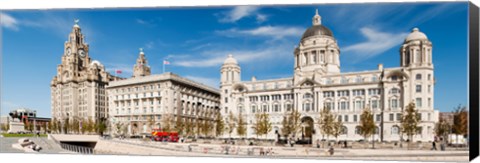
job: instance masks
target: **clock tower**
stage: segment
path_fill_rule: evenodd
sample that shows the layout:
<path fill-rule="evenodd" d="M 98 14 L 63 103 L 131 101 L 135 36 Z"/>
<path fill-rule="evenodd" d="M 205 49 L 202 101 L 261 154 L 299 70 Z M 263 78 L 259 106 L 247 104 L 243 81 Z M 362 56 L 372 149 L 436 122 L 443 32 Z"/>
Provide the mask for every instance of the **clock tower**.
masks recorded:
<path fill-rule="evenodd" d="M 108 84 L 108 82 L 114 80 L 115 77 L 106 72 L 104 66 L 98 61 L 92 60 L 89 56 L 89 46 L 85 41 L 85 36 L 81 33 L 81 29 L 78 24 L 79 20 L 76 19 L 71 32 L 68 36 L 67 40 L 64 44 L 64 51 L 61 57 L 61 63 L 57 67 L 57 74 L 53 78 L 50 85 L 51 89 L 52 117 L 53 119 L 65 124 L 74 122 L 83 121 L 90 119 L 94 121 L 106 119 L 107 114 L 107 98 L 105 88 Z"/>

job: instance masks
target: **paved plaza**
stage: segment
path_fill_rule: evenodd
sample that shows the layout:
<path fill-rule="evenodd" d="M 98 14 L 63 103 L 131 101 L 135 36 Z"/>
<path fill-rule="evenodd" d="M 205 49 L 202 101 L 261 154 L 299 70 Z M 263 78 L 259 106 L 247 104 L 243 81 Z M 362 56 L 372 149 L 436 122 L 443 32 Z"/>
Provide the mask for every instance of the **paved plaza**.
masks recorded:
<path fill-rule="evenodd" d="M 303 147 L 298 145 L 294 147 L 272 146 L 258 146 L 236 145 L 214 144 L 192 143 L 174 143 L 146 141 L 139 139 L 110 139 L 106 140 L 98 138 L 94 154 L 119 155 L 139 155 L 176 156 L 199 157 L 233 157 L 240 158 L 244 157 L 267 158 L 292 158 L 350 160 L 388 160 L 419 161 L 468 162 L 468 150 L 463 150 L 447 149 L 447 151 L 416 150 L 398 149 L 351 149 L 335 148 L 333 155 L 330 155 L 325 148 Z M 28 139 L 30 139 L 43 148 L 39 153 L 61 154 L 66 153 L 74 154 L 75 152 L 68 151 L 63 149 L 52 140 L 44 137 L 37 138 L 33 137 Z M 21 138 L 0 138 L 0 153 L 22 153 L 25 152 L 11 147 L 15 143 Z M 266 152 L 265 156 L 260 154 L 261 151 Z"/>
<path fill-rule="evenodd" d="M 435 151 L 425 150 L 390 149 L 344 149 L 340 148 L 336 149 L 333 155 L 328 154 L 327 149 L 322 148 L 304 147 L 289 147 L 269 146 L 267 147 L 257 146 L 228 145 L 216 144 L 177 143 L 155 142 L 131 139 L 123 140 L 114 139 L 112 140 L 100 140 L 104 142 L 108 142 L 106 146 L 95 148 L 99 150 L 106 150 L 108 149 L 117 154 L 144 155 L 188 156 L 204 156 L 227 157 L 255 157 L 278 158 L 297 158 L 320 159 L 344 159 L 367 160 L 400 160 L 423 161 L 441 161 L 468 162 L 468 150 L 462 150 Z M 264 155 L 260 155 L 261 147 L 265 153 L 270 148 L 274 151 Z M 128 149 L 122 150 L 125 145 L 129 145 Z M 135 146 L 143 149 L 141 150 L 136 150 Z M 150 150 L 142 150 L 146 148 L 150 148 Z M 228 152 L 225 151 L 228 147 Z"/>

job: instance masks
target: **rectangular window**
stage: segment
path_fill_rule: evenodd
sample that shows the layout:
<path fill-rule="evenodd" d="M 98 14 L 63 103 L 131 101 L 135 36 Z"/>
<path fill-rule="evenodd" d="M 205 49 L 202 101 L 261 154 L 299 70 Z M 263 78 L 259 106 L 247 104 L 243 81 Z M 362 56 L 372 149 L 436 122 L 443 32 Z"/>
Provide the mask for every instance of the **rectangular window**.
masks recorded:
<path fill-rule="evenodd" d="M 353 118 L 354 122 L 357 122 L 357 115 L 353 115 Z"/>
<path fill-rule="evenodd" d="M 288 112 L 291 110 L 292 105 L 291 104 L 287 104 L 285 105 Z"/>
<path fill-rule="evenodd" d="M 344 116 L 344 121 L 347 122 L 349 121 L 349 116 L 347 115 Z"/>
<path fill-rule="evenodd" d="M 228 99 L 229 98 L 225 97 L 225 103 L 228 103 Z"/>
<path fill-rule="evenodd" d="M 416 107 L 417 109 L 422 107 L 422 99 L 420 98 L 416 98 Z"/>
<path fill-rule="evenodd" d="M 393 109 L 397 109 L 398 107 L 398 99 L 391 99 L 391 108 Z"/>
<path fill-rule="evenodd" d="M 381 115 L 379 114 L 376 115 L 376 120 L 377 122 L 381 121 Z"/>
<path fill-rule="evenodd" d="M 416 93 L 421 93 L 421 85 L 416 85 Z"/>
<path fill-rule="evenodd" d="M 428 98 L 428 107 L 431 107 L 431 98 Z"/>
<path fill-rule="evenodd" d="M 397 121 L 401 121 L 402 117 L 401 113 L 397 113 L 396 116 L 397 116 L 396 119 Z"/>
<path fill-rule="evenodd" d="M 394 114 L 390 114 L 389 116 L 389 120 L 392 121 L 394 121 Z"/>
<path fill-rule="evenodd" d="M 372 103 L 372 107 L 373 109 L 377 109 L 378 107 L 378 100 L 373 100 L 371 101 Z"/>
<path fill-rule="evenodd" d="M 338 121 L 341 122 L 342 122 L 342 116 L 340 114 L 338 117 Z"/>
<path fill-rule="evenodd" d="M 431 93 L 431 85 L 428 85 L 428 93 Z"/>

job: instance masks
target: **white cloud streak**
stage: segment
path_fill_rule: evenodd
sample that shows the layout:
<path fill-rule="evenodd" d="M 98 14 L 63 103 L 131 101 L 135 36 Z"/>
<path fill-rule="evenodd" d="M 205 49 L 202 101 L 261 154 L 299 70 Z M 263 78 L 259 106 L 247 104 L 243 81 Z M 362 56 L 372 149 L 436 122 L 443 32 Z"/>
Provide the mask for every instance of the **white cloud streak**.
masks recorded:
<path fill-rule="evenodd" d="M 207 51 L 202 54 L 207 54 L 197 58 L 192 55 L 184 56 L 186 55 L 170 55 L 176 60 L 172 62 L 173 65 L 185 67 L 210 67 L 221 66 L 227 57 L 228 54 L 232 54 L 237 61 L 241 63 L 249 63 L 266 59 L 270 58 L 280 58 L 286 56 L 290 57 L 292 49 L 285 48 L 288 46 L 283 46 L 279 45 L 281 46 L 276 46 L 263 49 L 247 50 L 229 50 Z"/>
<path fill-rule="evenodd" d="M 363 36 L 367 38 L 366 41 L 347 46 L 347 47 L 343 48 L 343 52 L 351 52 L 359 57 L 367 58 L 375 56 L 380 54 L 402 43 L 408 34 L 409 33 L 401 33 L 395 34 L 382 32 L 369 28 L 365 27 L 360 29 Z"/>
<path fill-rule="evenodd" d="M 19 29 L 18 27 L 18 23 L 17 19 L 16 19 L 9 15 L 4 13 L 0 13 L 0 23 L 1 27 L 6 27 L 4 28 L 10 29 L 16 31 L 20 30 Z"/>
<path fill-rule="evenodd" d="M 244 35 L 251 36 L 262 36 L 271 37 L 276 39 L 280 39 L 286 37 L 296 37 L 301 36 L 304 31 L 304 28 L 296 27 L 273 26 L 262 26 L 257 28 L 248 30 L 244 30 L 232 29 L 220 31 L 217 31 L 218 34 L 229 37 L 242 36 L 246 36 Z"/>
<path fill-rule="evenodd" d="M 259 7 L 253 6 L 237 6 L 230 11 L 224 14 L 222 18 L 219 21 L 223 23 L 233 23 L 245 17 L 248 17 L 253 15 L 256 16 L 258 22 L 262 22 L 266 21 L 267 17 L 268 16 L 258 13 Z"/>

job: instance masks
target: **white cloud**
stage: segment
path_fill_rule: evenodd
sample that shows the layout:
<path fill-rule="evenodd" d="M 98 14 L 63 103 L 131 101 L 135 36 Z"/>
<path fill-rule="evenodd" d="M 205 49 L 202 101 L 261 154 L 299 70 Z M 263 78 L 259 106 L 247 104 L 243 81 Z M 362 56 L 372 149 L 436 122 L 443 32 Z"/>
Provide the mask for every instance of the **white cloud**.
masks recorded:
<path fill-rule="evenodd" d="M 145 44 L 145 48 L 149 49 L 153 49 L 154 47 L 154 43 L 155 42 L 151 41 Z"/>
<path fill-rule="evenodd" d="M 136 19 L 136 22 L 140 24 L 147 24 L 147 22 L 141 19 Z"/>
<path fill-rule="evenodd" d="M 248 17 L 254 15 L 257 17 L 257 21 L 262 21 L 260 22 L 266 21 L 266 16 L 262 14 L 258 13 L 259 7 L 253 6 L 238 6 L 223 15 L 225 17 L 223 17 L 218 21 L 225 23 L 233 23 L 245 17 Z"/>
<path fill-rule="evenodd" d="M 219 86 L 219 82 L 220 82 L 218 78 L 211 78 L 195 76 L 187 75 L 184 77 L 187 78 L 196 82 L 198 82 L 214 88 L 218 88 Z"/>
<path fill-rule="evenodd" d="M 261 23 L 267 20 L 267 15 L 261 14 L 257 14 L 256 17 L 257 22 L 260 23 Z"/>
<path fill-rule="evenodd" d="M 251 36 L 265 36 L 272 37 L 276 39 L 280 39 L 286 37 L 296 37 L 301 36 L 304 31 L 304 29 L 303 28 L 295 27 L 273 26 L 264 26 L 253 29 L 247 30 L 242 30 L 232 29 L 221 31 L 217 31 L 219 34 L 230 37 L 235 36 L 242 36 L 246 35 Z"/>
<path fill-rule="evenodd" d="M 0 13 L 0 24 L 1 26 L 6 28 L 9 29 L 16 31 L 20 30 L 19 29 L 18 27 L 18 23 L 17 19 L 16 19 L 11 16 L 4 13 Z"/>
<path fill-rule="evenodd" d="M 366 41 L 351 45 L 344 48 L 343 49 L 344 52 L 351 52 L 359 57 L 367 58 L 375 56 L 380 54 L 402 43 L 408 34 L 409 33 L 401 33 L 395 34 L 382 32 L 369 28 L 365 27 L 360 29 L 362 35 L 368 39 Z"/>
<path fill-rule="evenodd" d="M 278 45 L 263 49 L 245 50 L 228 50 L 206 51 L 202 53 L 206 55 L 204 55 L 197 57 L 199 55 L 170 55 L 174 60 L 172 63 L 173 65 L 185 67 L 208 67 L 221 66 L 227 57 L 228 54 L 232 54 L 236 60 L 240 63 L 249 63 L 257 61 L 261 61 L 267 59 L 275 58 L 290 57 L 292 49 L 288 49 L 287 46 L 282 45 Z"/>

